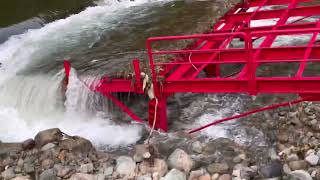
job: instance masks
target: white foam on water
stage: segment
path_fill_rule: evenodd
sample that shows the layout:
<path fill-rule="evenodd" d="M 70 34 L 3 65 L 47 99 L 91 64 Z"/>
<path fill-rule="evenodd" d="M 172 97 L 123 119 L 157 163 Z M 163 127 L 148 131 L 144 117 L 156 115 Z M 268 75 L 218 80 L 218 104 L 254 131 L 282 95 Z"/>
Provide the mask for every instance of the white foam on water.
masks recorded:
<path fill-rule="evenodd" d="M 141 136 L 141 126 L 128 124 L 128 125 L 117 124 L 110 119 L 107 112 L 90 111 L 90 108 L 94 109 L 95 104 L 92 93 L 88 90 L 78 78 L 74 70 L 72 72 L 66 94 L 66 102 L 64 107 L 61 94 L 61 84 L 63 77 L 63 71 L 56 74 L 48 75 L 33 73 L 29 74 L 21 73 L 29 67 L 42 61 L 53 61 L 64 58 L 81 44 L 85 44 L 84 49 L 90 48 L 107 28 L 113 28 L 112 24 L 117 21 L 117 17 L 129 13 L 128 8 L 134 6 L 138 6 L 146 3 L 162 1 L 163 0 L 124 0 L 120 2 L 116 0 L 101 1 L 102 5 L 94 7 L 90 7 L 78 14 L 73 15 L 65 19 L 55 21 L 46 25 L 42 29 L 29 30 L 23 34 L 10 37 L 8 41 L 0 45 L 0 61 L 3 65 L 0 69 L 0 141 L 16 142 L 34 137 L 37 132 L 49 128 L 57 127 L 66 133 L 72 135 L 78 135 L 89 139 L 97 145 L 109 146 L 113 147 L 120 146 L 125 146 L 136 142 Z"/>

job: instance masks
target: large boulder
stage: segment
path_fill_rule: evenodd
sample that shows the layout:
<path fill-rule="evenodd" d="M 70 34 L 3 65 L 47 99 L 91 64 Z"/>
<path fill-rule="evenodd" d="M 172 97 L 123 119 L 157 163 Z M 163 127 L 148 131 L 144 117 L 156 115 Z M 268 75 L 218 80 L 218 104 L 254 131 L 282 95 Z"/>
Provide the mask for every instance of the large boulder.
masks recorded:
<path fill-rule="evenodd" d="M 54 129 L 49 129 L 41 131 L 36 135 L 34 139 L 35 141 L 36 147 L 40 148 L 44 145 L 48 143 L 62 140 L 63 136 L 63 133 L 57 128 L 52 128 Z"/>
<path fill-rule="evenodd" d="M 68 151 L 79 153 L 88 153 L 93 150 L 94 150 L 92 143 L 88 140 L 84 138 L 76 136 L 74 136 L 71 138 L 65 139 L 60 142 L 60 147 L 63 149 L 70 150 Z"/>
<path fill-rule="evenodd" d="M 183 172 L 177 169 L 172 169 L 172 170 L 168 172 L 164 178 L 161 179 L 166 180 L 186 180 L 187 178 L 186 179 L 186 174 Z"/>
<path fill-rule="evenodd" d="M 148 161 L 144 161 L 139 165 L 139 169 L 140 171 L 143 175 L 148 174 L 152 174 L 156 172 L 158 173 L 160 177 L 164 176 L 167 172 L 168 171 L 168 167 L 166 163 L 163 159 L 155 159 L 153 164 L 149 164 L 151 163 Z"/>
<path fill-rule="evenodd" d="M 193 167 L 194 166 L 194 162 L 186 152 L 180 149 L 177 149 L 169 156 L 168 161 L 169 167 L 172 168 L 178 169 L 188 173 Z"/>
<path fill-rule="evenodd" d="M 116 165 L 115 172 L 121 177 L 129 178 L 133 178 L 135 175 L 136 164 L 131 157 L 125 156 L 120 156 L 116 161 Z"/>

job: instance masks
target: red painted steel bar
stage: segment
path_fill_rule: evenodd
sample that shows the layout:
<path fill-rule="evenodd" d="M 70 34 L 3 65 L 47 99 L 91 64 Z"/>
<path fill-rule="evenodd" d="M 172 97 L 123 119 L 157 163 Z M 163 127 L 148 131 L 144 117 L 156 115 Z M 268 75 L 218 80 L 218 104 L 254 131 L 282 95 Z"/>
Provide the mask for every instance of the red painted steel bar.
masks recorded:
<path fill-rule="evenodd" d="M 281 107 L 286 106 L 297 104 L 302 102 L 307 101 L 310 99 L 308 98 L 302 98 L 294 101 L 288 102 L 283 103 L 274 105 L 268 106 L 261 108 L 250 111 L 239 115 L 237 115 L 230 117 L 225 118 L 218 120 L 215 121 L 206 125 L 202 126 L 198 128 L 192 129 L 194 130 L 189 131 L 190 134 L 201 131 L 202 130 L 212 126 L 226 122 L 237 119 L 245 117 L 250 115 L 253 114 L 264 111 L 274 109 Z"/>
<path fill-rule="evenodd" d="M 252 95 L 264 93 L 284 93 L 299 94 L 302 98 L 293 102 L 280 104 L 251 111 L 234 117 L 226 118 L 197 129 L 194 132 L 218 123 L 249 115 L 258 112 L 308 100 L 320 100 L 320 76 L 315 74 L 304 77 L 309 62 L 320 62 L 320 46 L 317 42 L 320 29 L 320 4 L 309 4 L 313 0 L 247 0 L 238 4 L 217 21 L 208 34 L 202 34 L 179 36 L 153 37 L 149 38 L 146 43 L 152 77 L 154 96 L 149 102 L 148 119 L 149 126 L 155 124 L 155 128 L 167 131 L 168 127 L 166 110 L 167 98 L 175 93 L 246 93 Z M 127 92 L 139 94 L 144 93 L 142 88 L 143 84 L 138 60 L 134 60 L 133 64 L 135 76 L 128 79 L 115 79 L 103 78 L 91 90 L 101 93 L 121 107 L 134 120 L 141 122 L 140 118 L 133 113 L 122 103 L 110 93 Z M 277 66 L 282 63 L 289 64 L 298 63 L 299 69 L 292 75 L 282 76 L 269 74 L 265 69 L 257 76 L 257 69 L 261 70 L 262 66 L 270 64 Z M 165 41 L 175 43 L 182 40 L 190 40 L 194 41 L 188 47 L 181 50 L 177 49 L 153 50 L 151 46 L 158 42 Z M 285 36 L 291 38 L 299 35 L 307 35 L 311 37 L 305 44 L 295 45 L 282 44 L 281 46 L 274 46 L 277 38 Z M 236 65 L 241 69 L 234 72 L 225 72 L 224 65 Z M 259 26 L 255 25 L 259 20 L 276 21 L 272 24 Z M 169 57 L 165 62 L 156 60 L 160 56 Z M 276 9 L 271 7 L 275 5 L 281 5 Z"/>

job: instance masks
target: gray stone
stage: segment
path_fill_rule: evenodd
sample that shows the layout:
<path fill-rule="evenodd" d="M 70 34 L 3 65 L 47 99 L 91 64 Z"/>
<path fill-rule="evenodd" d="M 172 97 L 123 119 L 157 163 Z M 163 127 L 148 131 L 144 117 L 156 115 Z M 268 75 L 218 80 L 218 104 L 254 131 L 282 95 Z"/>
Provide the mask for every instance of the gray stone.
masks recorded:
<path fill-rule="evenodd" d="M 96 180 L 106 180 L 106 176 L 103 174 L 97 174 L 96 176 Z"/>
<path fill-rule="evenodd" d="M 136 164 L 131 157 L 125 156 L 120 156 L 117 160 L 116 167 L 115 169 L 116 173 L 122 177 L 131 178 L 135 176 L 135 174 Z"/>
<path fill-rule="evenodd" d="M 289 174 L 291 171 L 290 166 L 289 168 L 288 164 L 284 164 L 283 167 L 283 171 L 285 174 Z"/>
<path fill-rule="evenodd" d="M 17 166 L 22 167 L 23 167 L 24 163 L 24 160 L 21 158 L 20 158 L 17 163 Z"/>
<path fill-rule="evenodd" d="M 80 172 L 83 173 L 92 173 L 94 169 L 94 167 L 92 163 L 87 163 L 89 164 L 82 164 L 80 167 Z"/>
<path fill-rule="evenodd" d="M 4 180 L 8 180 L 14 178 L 15 177 L 14 168 L 12 167 L 10 168 L 9 168 L 2 172 L 1 174 L 4 179 Z"/>
<path fill-rule="evenodd" d="M 318 164 L 319 160 L 319 158 L 316 154 L 313 153 L 309 154 L 309 155 L 305 157 L 305 159 L 310 165 L 314 166 Z"/>
<path fill-rule="evenodd" d="M 33 173 L 35 170 L 35 165 L 33 163 L 29 162 L 25 163 L 24 162 L 24 167 L 23 167 L 25 172 L 29 174 L 29 173 Z"/>
<path fill-rule="evenodd" d="M 268 178 L 281 177 L 283 173 L 283 167 L 281 163 L 277 162 L 274 162 L 266 166 L 261 167 L 260 171 L 263 176 L 263 177 Z"/>
<path fill-rule="evenodd" d="M 96 176 L 91 174 L 77 173 L 75 174 L 73 174 L 69 180 L 96 180 Z"/>
<path fill-rule="evenodd" d="M 289 162 L 289 166 L 291 170 L 295 171 L 296 170 L 306 170 L 308 167 L 308 163 L 304 160 L 300 160 L 298 161 L 293 161 Z"/>
<path fill-rule="evenodd" d="M 42 145 L 41 151 L 46 151 L 55 147 L 56 147 L 56 144 L 52 143 L 49 143 L 45 144 L 43 147 Z"/>
<path fill-rule="evenodd" d="M 28 176 L 17 176 L 17 177 L 10 179 L 13 180 L 30 180 L 32 179 Z"/>
<path fill-rule="evenodd" d="M 288 177 L 289 177 L 290 180 L 312 180 L 312 178 L 308 172 L 303 170 L 297 170 L 292 172 L 291 172 Z"/>
<path fill-rule="evenodd" d="M 183 172 L 177 169 L 171 169 L 173 170 L 169 171 L 163 179 L 164 180 L 186 180 L 186 174 Z"/>
<path fill-rule="evenodd" d="M 136 179 L 138 180 L 152 180 L 152 178 L 151 174 L 145 174 L 147 175 L 140 176 Z"/>
<path fill-rule="evenodd" d="M 193 160 L 190 157 L 186 152 L 180 149 L 177 149 L 169 156 L 168 160 L 168 164 L 170 168 L 174 168 L 187 172 L 191 172 L 189 171 L 193 168 L 194 164 Z"/>
<path fill-rule="evenodd" d="M 200 141 L 196 141 L 192 143 L 192 150 L 197 153 L 201 153 L 202 151 L 202 145 Z"/>
<path fill-rule="evenodd" d="M 57 180 L 56 173 L 54 169 L 49 169 L 44 171 L 40 174 L 39 179 L 40 180 Z"/>
<path fill-rule="evenodd" d="M 54 129 L 49 129 L 41 131 L 35 136 L 34 140 L 37 147 L 40 148 L 44 145 L 51 142 L 58 141 L 62 140 L 63 136 L 62 132 L 57 128 L 52 128 Z"/>
<path fill-rule="evenodd" d="M 111 166 L 106 168 L 105 168 L 103 172 L 104 175 L 107 176 L 111 176 L 113 173 L 114 168 Z"/>
<path fill-rule="evenodd" d="M 209 165 L 208 168 L 207 168 L 209 172 L 213 174 L 215 173 L 224 174 L 222 173 L 227 173 L 229 169 L 229 168 L 228 164 L 224 163 L 213 163 Z"/>
<path fill-rule="evenodd" d="M 299 159 L 298 155 L 296 154 L 290 154 L 289 156 L 288 154 L 287 161 L 298 161 Z"/>

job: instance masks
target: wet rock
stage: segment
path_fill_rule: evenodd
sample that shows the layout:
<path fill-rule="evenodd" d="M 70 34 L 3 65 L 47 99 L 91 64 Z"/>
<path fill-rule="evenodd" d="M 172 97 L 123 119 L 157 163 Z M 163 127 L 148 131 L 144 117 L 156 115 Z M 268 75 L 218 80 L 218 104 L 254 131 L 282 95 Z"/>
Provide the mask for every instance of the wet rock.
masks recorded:
<path fill-rule="evenodd" d="M 173 169 L 169 171 L 164 178 L 161 179 L 163 180 L 186 180 L 186 174 L 183 172 L 177 169 Z"/>
<path fill-rule="evenodd" d="M 192 150 L 197 153 L 201 153 L 202 151 L 202 145 L 200 141 L 196 141 L 192 143 Z"/>
<path fill-rule="evenodd" d="M 135 163 L 131 157 L 124 156 L 120 156 L 116 161 L 116 165 L 115 172 L 122 177 L 125 177 L 129 178 L 134 176 L 135 174 L 136 163 Z"/>
<path fill-rule="evenodd" d="M 73 174 L 69 180 L 96 180 L 96 176 L 95 175 L 80 173 L 75 173 L 77 174 Z"/>
<path fill-rule="evenodd" d="M 53 143 L 47 143 L 46 145 L 42 146 L 41 151 L 46 151 L 51 149 L 57 146 Z"/>
<path fill-rule="evenodd" d="M 316 154 L 313 153 L 309 154 L 309 155 L 305 157 L 305 159 L 310 165 L 314 166 L 318 164 L 319 160 L 319 158 Z"/>
<path fill-rule="evenodd" d="M 154 162 L 154 164 L 150 164 L 150 162 L 148 161 L 144 161 L 139 165 L 139 169 L 142 174 L 151 174 L 157 172 L 158 172 L 159 176 L 161 177 L 165 175 L 167 173 L 168 169 L 167 163 L 164 160 L 160 159 L 155 159 Z"/>
<path fill-rule="evenodd" d="M 55 180 L 57 179 L 55 170 L 53 169 L 49 169 L 44 171 L 40 174 L 39 179 L 40 180 Z"/>
<path fill-rule="evenodd" d="M 35 141 L 36 146 L 39 148 L 48 143 L 62 140 L 63 136 L 63 133 L 57 128 L 52 128 L 54 129 L 49 129 L 41 131 L 36 135 L 34 139 Z"/>
<path fill-rule="evenodd" d="M 74 136 L 71 138 L 65 139 L 61 141 L 60 146 L 63 150 L 64 149 L 68 150 L 72 152 L 84 153 L 88 153 L 94 149 L 91 142 L 88 140 L 84 138 L 76 136 Z"/>
<path fill-rule="evenodd" d="M 9 180 L 15 177 L 14 168 L 12 167 L 10 168 L 9 168 L 2 172 L 1 175 L 4 179 L 5 180 Z"/>
<path fill-rule="evenodd" d="M 27 150 L 32 149 L 35 147 L 35 141 L 32 139 L 29 139 L 25 140 L 22 144 L 22 146 L 23 150 Z"/>
<path fill-rule="evenodd" d="M 224 174 L 222 173 L 227 173 L 229 169 L 229 168 L 228 164 L 224 163 L 213 163 L 209 165 L 207 169 L 210 173 L 214 174 L 215 173 Z"/>
<path fill-rule="evenodd" d="M 291 170 L 295 171 L 296 170 L 306 170 L 308 167 L 308 163 L 304 160 L 300 160 L 298 161 L 293 161 L 289 162 L 289 166 Z"/>
<path fill-rule="evenodd" d="M 312 178 L 308 172 L 303 170 L 297 170 L 292 172 L 291 172 L 288 177 L 289 177 L 290 180 L 312 180 Z"/>
<path fill-rule="evenodd" d="M 260 171 L 263 176 L 263 177 L 268 178 L 281 177 L 283 173 L 283 167 L 281 163 L 279 162 L 274 162 L 269 165 L 261 167 Z"/>
<path fill-rule="evenodd" d="M 168 160 L 168 164 L 170 168 L 174 168 L 187 172 L 191 172 L 189 171 L 193 168 L 194 164 L 193 160 L 190 157 L 186 152 L 180 149 L 177 149 L 169 156 Z"/>
<path fill-rule="evenodd" d="M 218 179 L 219 180 L 232 180 L 232 176 L 228 174 L 223 174 L 225 175 L 221 175 Z"/>

